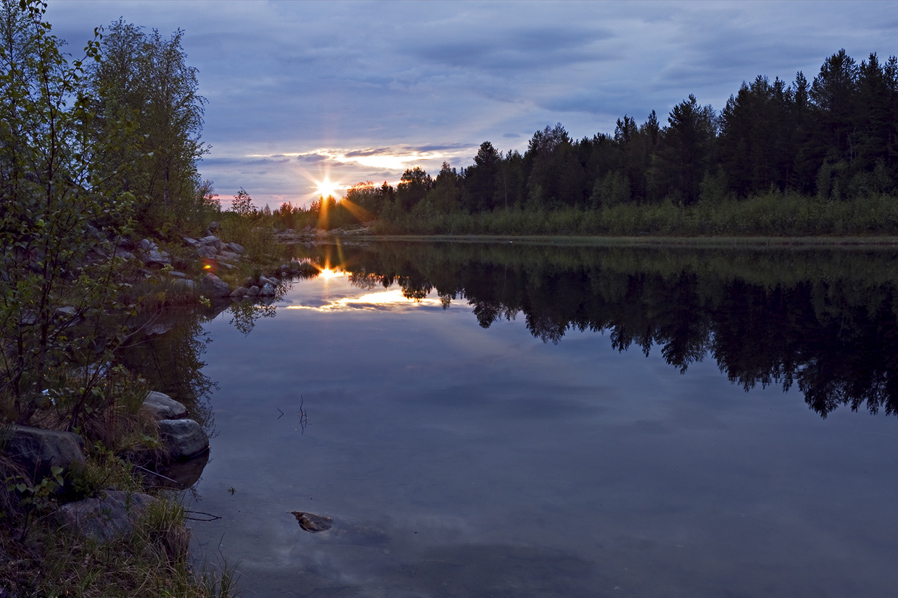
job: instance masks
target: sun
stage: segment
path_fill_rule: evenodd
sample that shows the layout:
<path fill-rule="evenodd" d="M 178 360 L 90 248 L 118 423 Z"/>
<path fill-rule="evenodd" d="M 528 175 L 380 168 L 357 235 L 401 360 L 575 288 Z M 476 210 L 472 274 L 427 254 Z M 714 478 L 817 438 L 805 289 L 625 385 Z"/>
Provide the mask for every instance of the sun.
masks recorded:
<path fill-rule="evenodd" d="M 330 196 L 339 197 L 338 192 L 342 187 L 339 183 L 330 182 L 329 178 L 326 178 L 321 181 L 316 181 L 316 187 L 318 195 L 325 198 Z"/>

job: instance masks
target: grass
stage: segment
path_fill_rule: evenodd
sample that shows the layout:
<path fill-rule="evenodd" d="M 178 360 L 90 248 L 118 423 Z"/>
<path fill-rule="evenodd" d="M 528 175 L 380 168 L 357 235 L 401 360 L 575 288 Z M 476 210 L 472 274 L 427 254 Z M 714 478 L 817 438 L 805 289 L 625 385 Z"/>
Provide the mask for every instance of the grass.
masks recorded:
<path fill-rule="evenodd" d="M 849 201 L 834 201 L 774 191 L 746 199 L 727 199 L 715 202 L 703 201 L 691 206 L 681 206 L 666 202 L 644 205 L 624 204 L 602 209 L 561 208 L 554 210 L 529 211 L 514 209 L 480 213 L 425 214 L 412 212 L 389 221 L 381 220 L 373 228 L 378 237 L 402 234 L 434 236 L 483 236 L 638 237 L 647 236 L 664 238 L 695 237 L 766 237 L 773 238 L 796 237 L 844 237 L 893 236 L 898 234 L 898 198 L 887 195 L 874 195 Z"/>
<path fill-rule="evenodd" d="M 131 533 L 106 542 L 74 536 L 58 528 L 51 518 L 45 518 L 30 533 L 26 543 L 11 543 L 4 537 L 1 547 L 7 558 L 0 563 L 0 579 L 4 580 L 4 589 L 14 596 L 79 596 L 85 598 L 123 596 L 166 596 L 192 598 L 234 596 L 236 576 L 233 567 L 221 566 L 216 570 L 207 566 L 197 571 L 188 556 L 189 531 L 185 526 L 186 510 L 175 500 L 161 499 L 153 503 L 139 520 Z"/>
<path fill-rule="evenodd" d="M 138 388 L 133 392 L 123 392 L 118 400 L 110 402 L 86 422 L 80 431 L 86 442 L 85 464 L 68 472 L 59 487 L 45 479 L 33 484 L 11 461 L 0 457 L 0 594 L 15 596 L 133 596 L 223 597 L 235 594 L 235 572 L 233 567 L 201 565 L 198 569 L 190 559 L 188 549 L 190 532 L 186 525 L 187 513 L 176 497 L 144 484 L 141 472 L 131 463 L 150 463 L 162 457 L 163 452 L 154 420 L 140 410 L 143 395 Z M 155 493 L 157 499 L 127 535 L 105 542 L 94 540 L 60 527 L 55 512 L 62 503 L 103 495 L 106 490 Z M 36 415 L 36 424 L 49 429 L 64 427 L 65 419 L 52 409 L 45 409 Z"/>

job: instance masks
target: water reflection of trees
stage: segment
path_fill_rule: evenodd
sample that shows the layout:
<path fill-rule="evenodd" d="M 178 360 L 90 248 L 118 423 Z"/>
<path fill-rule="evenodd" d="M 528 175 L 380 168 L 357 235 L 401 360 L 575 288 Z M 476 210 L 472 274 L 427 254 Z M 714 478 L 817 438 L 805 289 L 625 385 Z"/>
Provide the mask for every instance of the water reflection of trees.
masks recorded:
<path fill-rule="evenodd" d="M 541 341 L 558 343 L 569 330 L 609 332 L 613 346 L 622 351 L 636 345 L 646 354 L 657 344 L 666 362 L 683 372 L 710 354 L 730 380 L 748 390 L 759 385 L 798 386 L 810 406 L 824 417 L 840 405 L 898 414 L 898 281 L 892 272 L 893 250 L 786 250 L 774 251 L 715 249 L 554 248 L 541 246 L 417 245 L 388 244 L 361 249 L 341 248 L 353 284 L 365 288 L 398 284 L 406 298 L 422 298 L 435 289 L 446 307 L 454 300 L 467 299 L 480 325 L 487 328 L 497 321 L 523 315 L 527 329 Z"/>

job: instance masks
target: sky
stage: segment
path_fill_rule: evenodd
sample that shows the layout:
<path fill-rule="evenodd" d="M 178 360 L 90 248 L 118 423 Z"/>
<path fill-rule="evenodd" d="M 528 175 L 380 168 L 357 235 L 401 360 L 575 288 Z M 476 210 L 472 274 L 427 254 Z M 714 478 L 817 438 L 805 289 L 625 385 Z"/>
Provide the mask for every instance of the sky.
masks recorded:
<path fill-rule="evenodd" d="M 203 178 L 211 180 L 225 207 L 241 187 L 260 205 L 307 204 L 318 196 L 318 183 L 327 179 L 344 187 L 364 181 L 397 183 L 405 169 L 420 166 L 435 177 L 444 161 L 457 168 L 470 166 L 481 142 L 490 141 L 499 151 L 525 151 L 534 132 L 560 122 L 574 139 L 614 131 L 616 119 L 628 114 L 642 124 L 653 109 L 663 125 L 671 108 L 691 95 L 719 111 L 743 83 L 760 75 L 792 82 L 800 70 L 812 81 L 826 58 L 843 48 L 859 62 L 875 51 L 881 59 L 898 54 L 898 2 L 425 2 L 119 1 L 49 0 L 46 19 L 76 57 L 96 28 L 119 19 L 168 35 L 181 28 L 188 64 L 197 68 L 201 95 L 207 99 L 202 137 L 209 150 L 198 167 Z"/>

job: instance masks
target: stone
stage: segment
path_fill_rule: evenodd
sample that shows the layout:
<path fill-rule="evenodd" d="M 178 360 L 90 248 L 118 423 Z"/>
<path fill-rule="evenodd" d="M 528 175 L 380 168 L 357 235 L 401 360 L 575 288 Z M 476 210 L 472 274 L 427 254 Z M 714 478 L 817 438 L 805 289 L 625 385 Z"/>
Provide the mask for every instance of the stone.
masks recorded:
<path fill-rule="evenodd" d="M 208 230 L 212 232 L 218 231 L 220 227 L 220 223 L 216 221 L 212 221 L 209 225 Z"/>
<path fill-rule="evenodd" d="M 243 246 L 235 242 L 231 242 L 227 244 L 227 246 L 230 250 L 238 254 L 242 254 L 246 251 L 245 250 Z"/>
<path fill-rule="evenodd" d="M 236 299 L 241 299 L 247 295 L 247 289 L 243 287 L 239 287 L 233 291 L 230 296 Z"/>
<path fill-rule="evenodd" d="M 312 533 L 316 533 L 328 530 L 333 526 L 333 522 L 332 518 L 311 513 L 305 512 L 298 512 L 291 512 L 297 520 L 301 528 L 305 531 Z"/>
<path fill-rule="evenodd" d="M 148 239 L 142 239 L 139 245 L 140 249 L 144 251 L 150 251 L 156 248 L 156 243 Z"/>
<path fill-rule="evenodd" d="M 213 235 L 209 235 L 198 240 L 201 245 L 206 246 L 214 246 L 216 251 L 220 252 L 222 248 L 222 244 L 221 240 Z"/>
<path fill-rule="evenodd" d="M 189 419 L 167 419 L 158 421 L 160 435 L 168 450 L 171 460 L 185 460 L 199 455 L 208 450 L 209 446 L 209 440 L 207 435 L 196 421 Z"/>
<path fill-rule="evenodd" d="M 186 418 L 188 412 L 185 406 L 181 403 L 172 399 L 167 395 L 163 393 L 154 391 L 150 391 L 143 403 L 143 408 L 150 413 L 156 421 L 167 419 L 174 420 Z"/>
<path fill-rule="evenodd" d="M 198 256 L 203 259 L 214 259 L 218 255 L 218 251 L 216 249 L 214 245 L 201 245 L 196 248 L 196 252 Z"/>
<path fill-rule="evenodd" d="M 155 266 L 160 267 L 171 264 L 171 259 L 168 253 L 169 252 L 161 251 L 154 247 L 144 254 L 143 259 L 144 264 L 151 267 Z"/>
<path fill-rule="evenodd" d="M 171 288 L 173 291 L 187 295 L 193 295 L 198 293 L 198 286 L 196 282 L 192 280 L 180 278 L 176 278 L 171 281 Z"/>
<path fill-rule="evenodd" d="M 222 250 L 220 254 L 220 259 L 225 260 L 232 261 L 240 261 L 240 255 L 234 252 L 226 250 Z"/>
<path fill-rule="evenodd" d="M 212 273 L 207 273 L 200 281 L 200 292 L 205 296 L 212 298 L 219 298 L 228 297 L 231 292 L 229 285 Z"/>
<path fill-rule="evenodd" d="M 183 279 L 188 277 L 185 273 L 177 271 L 170 271 L 168 274 L 170 277 Z"/>
<path fill-rule="evenodd" d="M 265 297 L 270 297 L 275 296 L 276 292 L 275 288 L 270 282 L 266 282 L 262 288 L 259 292 L 259 295 Z"/>
<path fill-rule="evenodd" d="M 0 432 L 6 441 L 4 454 L 21 467 L 36 481 L 52 476 L 52 466 L 58 466 L 67 471 L 77 464 L 82 465 L 85 461 L 83 450 L 84 443 L 82 438 L 76 434 L 69 432 L 47 430 L 24 426 L 14 425 Z"/>
<path fill-rule="evenodd" d="M 133 261 L 137 257 L 129 251 L 121 249 L 116 249 L 115 253 L 115 257 L 127 261 Z"/>
<path fill-rule="evenodd" d="M 198 245 L 198 241 L 192 237 L 184 236 L 183 239 L 186 244 L 192 247 L 196 247 Z"/>
<path fill-rule="evenodd" d="M 257 285 L 252 285 L 248 290 L 246 294 L 247 296 L 254 297 L 259 295 L 260 293 L 260 289 Z"/>
<path fill-rule="evenodd" d="M 60 524 L 82 535 L 103 541 L 107 541 L 130 534 L 136 522 L 156 499 L 146 494 L 120 491 L 106 491 L 105 496 L 86 499 L 65 504 L 57 512 L 57 518 Z"/>

